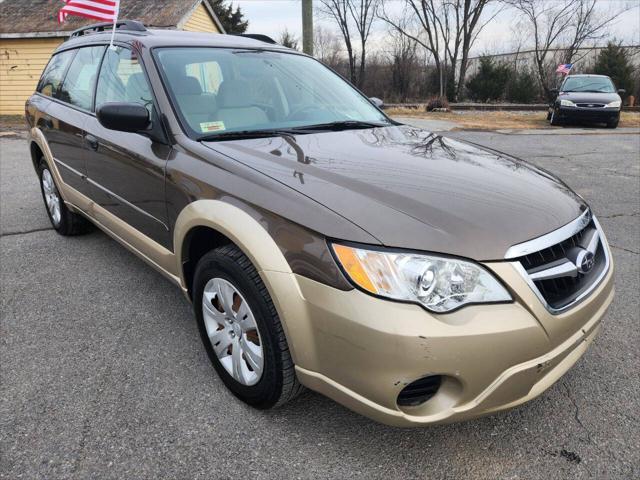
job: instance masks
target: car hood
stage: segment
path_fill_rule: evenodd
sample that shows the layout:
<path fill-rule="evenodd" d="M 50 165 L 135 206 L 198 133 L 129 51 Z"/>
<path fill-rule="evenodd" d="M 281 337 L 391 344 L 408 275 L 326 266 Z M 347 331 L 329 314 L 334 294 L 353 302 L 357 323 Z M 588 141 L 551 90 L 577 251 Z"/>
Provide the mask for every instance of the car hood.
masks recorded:
<path fill-rule="evenodd" d="M 373 129 L 330 132 L 235 141 L 207 142 L 207 146 L 273 178 L 344 217 L 368 232 L 386 246 L 444 253 L 481 260 L 501 260 L 510 246 L 542 235 L 569 223 L 587 208 L 583 201 L 564 184 L 546 172 L 509 156 L 407 126 L 394 126 Z"/>
<path fill-rule="evenodd" d="M 612 102 L 621 100 L 620 96 L 616 93 L 604 93 L 582 92 L 561 92 L 558 97 L 558 100 L 569 100 L 575 103 L 584 103 L 607 104 Z"/>

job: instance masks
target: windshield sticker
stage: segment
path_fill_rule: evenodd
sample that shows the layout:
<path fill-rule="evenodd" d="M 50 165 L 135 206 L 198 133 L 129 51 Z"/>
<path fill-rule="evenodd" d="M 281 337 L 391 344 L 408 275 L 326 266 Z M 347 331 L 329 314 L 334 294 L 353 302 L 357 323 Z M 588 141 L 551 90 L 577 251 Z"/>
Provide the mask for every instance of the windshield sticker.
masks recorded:
<path fill-rule="evenodd" d="M 217 121 L 215 122 L 206 122 L 200 123 L 201 132 L 206 133 L 225 130 L 225 126 L 223 121 Z"/>

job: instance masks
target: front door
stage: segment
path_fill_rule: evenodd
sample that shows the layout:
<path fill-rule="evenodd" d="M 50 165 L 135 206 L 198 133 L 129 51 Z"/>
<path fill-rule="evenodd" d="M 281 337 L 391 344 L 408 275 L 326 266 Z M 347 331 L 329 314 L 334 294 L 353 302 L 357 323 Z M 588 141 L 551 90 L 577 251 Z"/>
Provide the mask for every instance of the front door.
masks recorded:
<path fill-rule="evenodd" d="M 91 197 L 98 204 L 148 237 L 167 248 L 171 247 L 165 200 L 165 166 L 171 150 L 170 146 L 154 140 L 147 135 L 110 130 L 102 126 L 94 116 L 85 123 L 87 154 L 87 172 L 92 191 Z M 158 117 L 150 86 L 136 53 L 128 48 L 119 47 L 106 51 L 98 80 L 95 103 L 96 111 L 102 104 L 110 102 L 137 102 L 147 107 L 153 123 L 157 126 Z"/>

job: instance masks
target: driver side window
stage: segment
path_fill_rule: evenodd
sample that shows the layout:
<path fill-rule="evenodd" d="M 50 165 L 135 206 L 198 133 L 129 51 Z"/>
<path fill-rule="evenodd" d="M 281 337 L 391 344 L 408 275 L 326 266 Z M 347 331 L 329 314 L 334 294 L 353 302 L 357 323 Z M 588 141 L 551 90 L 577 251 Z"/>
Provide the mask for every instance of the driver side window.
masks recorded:
<path fill-rule="evenodd" d="M 150 87 L 136 53 L 126 48 L 119 47 L 115 50 L 108 49 L 101 68 L 96 94 L 96 109 L 102 104 L 110 102 L 116 102 L 139 103 L 148 109 L 150 116 L 153 116 L 153 98 Z"/>

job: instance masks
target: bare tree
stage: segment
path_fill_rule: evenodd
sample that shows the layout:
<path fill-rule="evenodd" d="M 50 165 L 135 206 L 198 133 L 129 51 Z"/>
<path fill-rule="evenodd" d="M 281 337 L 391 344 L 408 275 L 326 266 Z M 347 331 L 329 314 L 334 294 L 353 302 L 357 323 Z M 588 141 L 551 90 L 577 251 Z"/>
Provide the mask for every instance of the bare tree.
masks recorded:
<path fill-rule="evenodd" d="M 370 35 L 373 23 L 376 18 L 376 14 L 381 0 L 346 0 L 347 2 L 350 14 L 354 22 L 355 28 L 358 33 L 360 44 L 360 61 L 358 77 L 358 85 L 362 86 L 365 78 L 366 58 L 366 45 Z"/>
<path fill-rule="evenodd" d="M 597 3 L 596 0 L 577 0 L 573 12 L 570 32 L 568 39 L 565 43 L 566 47 L 564 59 L 565 63 L 572 63 L 579 49 L 587 42 L 601 40 L 607 36 L 606 30 L 608 26 L 626 11 L 632 8 L 631 4 L 617 8 L 611 8 L 607 11 L 598 12 L 596 7 Z"/>
<path fill-rule="evenodd" d="M 620 15 L 631 7 L 625 6 L 619 9 L 602 14 L 596 7 L 596 0 L 505 0 L 523 15 L 523 21 L 530 31 L 533 42 L 535 65 L 538 79 L 547 97 L 551 98 L 553 64 L 555 59 L 551 55 L 562 43 L 567 45 L 563 59 L 564 63 L 571 63 L 579 49 L 589 40 L 596 40 L 603 37 L 607 27 Z"/>
<path fill-rule="evenodd" d="M 411 91 L 411 86 L 415 77 L 417 60 L 417 44 L 413 39 L 401 34 L 396 30 L 391 28 L 389 32 L 389 42 L 391 49 L 390 53 L 391 69 L 391 81 L 390 90 L 397 96 L 397 100 L 403 102 L 407 101 Z M 402 21 L 406 25 L 409 21 L 406 19 Z"/>
<path fill-rule="evenodd" d="M 380 12 L 380 18 L 387 23 L 400 34 L 408 38 L 424 48 L 432 56 L 437 70 L 440 77 L 440 94 L 444 93 L 443 68 L 441 45 L 444 43 L 437 25 L 438 12 L 436 10 L 435 0 L 404 0 L 404 6 L 402 14 L 396 17 L 392 17 L 386 10 L 387 0 L 382 5 Z"/>
<path fill-rule="evenodd" d="M 454 68 L 457 65 L 458 55 L 460 55 L 460 63 L 455 93 L 455 98 L 458 98 L 464 86 L 467 67 L 468 65 L 469 53 L 478 36 L 487 24 L 498 14 L 499 10 L 496 10 L 491 17 L 483 22 L 481 20 L 486 7 L 492 0 L 456 0 L 450 4 L 454 11 L 454 18 L 455 34 L 453 37 L 454 50 L 449 52 L 449 57 Z"/>
<path fill-rule="evenodd" d="M 340 39 L 334 32 L 326 29 L 321 26 L 314 29 L 314 53 L 316 58 L 326 65 L 336 69 L 342 60 Z"/>
<path fill-rule="evenodd" d="M 483 20 L 483 15 L 488 4 L 495 0 L 403 0 L 405 4 L 403 15 L 399 19 L 390 17 L 383 6 L 380 17 L 402 34 L 412 39 L 427 50 L 432 55 L 441 79 L 440 83 L 441 95 L 447 91 L 447 85 L 448 77 L 453 74 L 460 60 L 458 75 L 454 81 L 453 98 L 458 98 L 464 86 L 470 51 L 479 34 L 483 29 L 497 14 L 499 10 L 495 10 L 491 18 Z M 402 24 L 401 20 L 409 15 L 423 28 L 421 34 L 412 34 Z"/>
<path fill-rule="evenodd" d="M 349 9 L 347 3 L 348 0 L 321 0 L 321 12 L 335 21 L 341 33 L 346 48 L 349 65 L 349 79 L 354 85 L 356 82 L 356 70 L 355 66 L 356 64 L 354 51 L 351 38 L 351 23 L 349 20 Z"/>
<path fill-rule="evenodd" d="M 376 17 L 376 12 L 381 0 L 320 0 L 322 12 L 336 23 L 342 35 L 347 53 L 349 64 L 349 78 L 354 85 L 361 86 L 365 78 L 367 44 L 373 23 Z M 352 36 L 357 34 L 359 42 L 359 58 L 354 46 Z"/>

